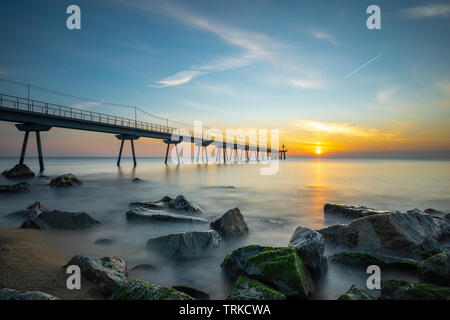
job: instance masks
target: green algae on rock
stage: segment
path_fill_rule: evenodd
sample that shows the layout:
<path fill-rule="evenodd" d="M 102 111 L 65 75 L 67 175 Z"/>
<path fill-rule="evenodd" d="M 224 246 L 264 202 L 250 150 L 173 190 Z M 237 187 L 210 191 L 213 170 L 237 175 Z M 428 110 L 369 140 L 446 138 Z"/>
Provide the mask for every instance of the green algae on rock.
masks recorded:
<path fill-rule="evenodd" d="M 262 283 L 257 280 L 253 279 L 243 276 L 239 276 L 237 280 L 233 289 L 227 298 L 229 300 L 282 300 L 286 299 L 286 296 L 280 292 Z"/>
<path fill-rule="evenodd" d="M 116 290 L 109 298 L 111 300 L 194 300 L 193 298 L 186 294 L 175 289 L 153 284 L 142 280 L 133 280 L 128 282 Z"/>

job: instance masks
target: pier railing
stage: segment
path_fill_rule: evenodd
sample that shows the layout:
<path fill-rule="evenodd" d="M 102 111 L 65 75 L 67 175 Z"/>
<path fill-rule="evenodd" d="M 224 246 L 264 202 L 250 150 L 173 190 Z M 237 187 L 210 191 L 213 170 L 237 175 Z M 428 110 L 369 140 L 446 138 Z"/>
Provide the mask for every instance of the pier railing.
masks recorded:
<path fill-rule="evenodd" d="M 0 93 L 0 108 L 16 109 L 16 110 L 36 113 L 44 115 L 48 115 L 68 119 L 86 121 L 102 124 L 111 125 L 120 127 L 133 128 L 149 131 L 168 134 L 172 134 L 180 128 L 171 127 L 142 121 L 135 119 L 126 118 L 77 108 L 20 97 Z M 201 140 L 216 141 L 214 136 L 199 134 L 191 129 L 187 129 L 191 137 Z M 256 146 L 243 143 L 238 143 L 239 148 L 245 146 L 255 150 Z M 270 145 L 264 148 L 270 149 Z"/>
<path fill-rule="evenodd" d="M 105 124 L 125 127 L 136 128 L 149 131 L 172 134 L 177 128 L 150 123 L 112 115 L 96 112 L 50 103 L 24 98 L 3 94 L 0 93 L 0 107 L 38 113 L 77 120 L 89 121 L 101 124 Z"/>

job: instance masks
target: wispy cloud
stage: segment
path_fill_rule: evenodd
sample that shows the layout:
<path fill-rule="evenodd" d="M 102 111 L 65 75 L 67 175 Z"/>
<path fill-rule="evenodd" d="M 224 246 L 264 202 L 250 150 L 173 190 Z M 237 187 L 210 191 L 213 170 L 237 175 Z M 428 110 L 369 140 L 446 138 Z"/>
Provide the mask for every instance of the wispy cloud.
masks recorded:
<path fill-rule="evenodd" d="M 339 43 L 332 35 L 325 31 L 321 30 L 314 30 L 309 32 L 311 36 L 312 36 L 317 39 L 326 41 L 333 44 L 339 44 Z"/>
<path fill-rule="evenodd" d="M 194 78 L 200 75 L 205 74 L 205 72 L 198 71 L 192 70 L 188 70 L 186 71 L 182 71 L 172 76 L 164 78 L 164 79 L 158 81 L 154 84 L 147 85 L 147 87 L 158 88 L 181 85 L 190 81 Z"/>
<path fill-rule="evenodd" d="M 353 75 L 354 74 L 361 70 L 374 61 L 384 54 L 385 53 L 380 53 L 382 54 L 379 54 L 368 61 L 350 73 L 345 76 L 344 79 L 346 79 Z"/>
<path fill-rule="evenodd" d="M 302 89 L 320 89 L 324 88 L 324 85 L 320 82 L 315 80 L 303 79 L 297 79 L 299 80 L 294 79 L 292 81 L 291 79 L 291 84 Z"/>
<path fill-rule="evenodd" d="M 351 125 L 346 123 L 335 123 L 318 121 L 310 120 L 298 120 L 294 123 L 295 127 L 296 127 L 309 132 L 319 133 L 333 135 L 341 135 L 357 137 L 371 137 L 380 134 L 378 130 L 374 128 L 366 128 L 358 126 Z"/>
<path fill-rule="evenodd" d="M 409 19 L 437 18 L 446 18 L 450 16 L 450 4 L 429 4 L 431 5 L 420 6 L 408 8 L 401 11 L 404 16 Z"/>
<path fill-rule="evenodd" d="M 198 76 L 213 72 L 229 70 L 242 67 L 260 61 L 264 61 L 270 59 L 271 55 L 271 50 L 277 46 L 277 43 L 269 37 L 263 34 L 244 30 L 204 18 L 191 13 L 185 8 L 181 8 L 165 1 L 118 1 L 126 5 L 135 7 L 143 12 L 158 13 L 182 23 L 190 27 L 213 34 L 238 50 L 236 54 L 219 57 L 214 61 L 203 65 L 193 66 L 172 76 L 163 79 L 148 87 L 163 87 L 179 85 L 186 83 Z"/>
<path fill-rule="evenodd" d="M 392 103 L 392 98 L 393 94 L 398 90 L 395 88 L 390 88 L 392 89 L 387 89 L 379 92 L 377 95 L 377 99 L 380 103 L 384 104 L 388 103 Z"/>

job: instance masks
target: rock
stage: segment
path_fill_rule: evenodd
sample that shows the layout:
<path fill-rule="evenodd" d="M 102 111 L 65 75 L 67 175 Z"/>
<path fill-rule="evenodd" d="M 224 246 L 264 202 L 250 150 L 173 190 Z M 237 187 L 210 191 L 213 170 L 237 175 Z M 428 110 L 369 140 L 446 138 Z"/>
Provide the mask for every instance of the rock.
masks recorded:
<path fill-rule="evenodd" d="M 50 211 L 46 210 L 42 212 L 36 217 L 27 220 L 22 224 L 21 228 L 29 228 L 45 230 L 48 229 L 63 229 L 67 230 L 78 229 L 84 229 L 95 225 L 100 222 L 94 219 L 86 213 L 82 212 L 75 213 L 71 212 L 67 212 L 56 210 Z"/>
<path fill-rule="evenodd" d="M 324 253 L 324 239 L 322 235 L 316 231 L 311 229 L 298 226 L 291 238 L 288 246 L 295 249 L 297 253 L 302 259 L 305 264 L 311 273 L 315 275 L 320 275 L 326 272 L 327 268 L 327 260 Z"/>
<path fill-rule="evenodd" d="M 286 296 L 280 292 L 254 279 L 249 278 L 244 276 L 239 276 L 237 280 L 233 289 L 227 298 L 227 300 L 285 300 Z"/>
<path fill-rule="evenodd" d="M 203 211 L 199 206 L 192 202 L 185 199 L 186 198 L 182 195 L 178 195 L 175 199 L 171 199 L 168 203 L 169 208 L 176 210 L 180 210 L 192 212 L 201 212 Z"/>
<path fill-rule="evenodd" d="M 100 257 L 81 255 L 76 255 L 63 267 L 66 268 L 71 265 L 76 265 L 80 267 L 81 275 L 88 280 L 92 281 L 100 286 L 104 294 L 108 295 L 126 283 L 128 274 L 127 265 L 124 259 L 120 257 Z"/>
<path fill-rule="evenodd" d="M 162 199 L 155 202 L 134 202 L 130 203 L 126 215 L 128 220 L 143 221 L 167 221 L 176 222 L 199 223 L 206 223 L 209 221 L 201 217 L 190 215 L 194 213 L 198 214 L 203 211 L 196 205 L 186 200 L 183 196 L 179 196 L 174 200 L 167 196 Z"/>
<path fill-rule="evenodd" d="M 450 247 L 442 247 L 444 248 L 432 249 L 428 250 L 420 253 L 420 256 L 422 260 L 428 259 L 429 258 L 440 253 L 445 252 L 450 250 Z"/>
<path fill-rule="evenodd" d="M 199 223 L 208 223 L 208 220 L 204 219 L 205 218 L 191 216 L 169 212 L 162 211 L 158 210 L 145 209 L 134 203 L 129 209 L 126 213 L 127 220 L 134 221 L 149 222 L 156 221 L 165 222 L 163 221 L 172 222 Z"/>
<path fill-rule="evenodd" d="M 131 181 L 134 183 L 138 183 L 143 182 L 143 180 L 139 178 L 135 177 L 137 178 L 135 178 Z"/>
<path fill-rule="evenodd" d="M 0 300 L 59 300 L 58 298 L 45 293 L 40 291 L 31 291 L 23 292 L 23 293 L 13 289 L 5 288 L 1 288 L 0 291 Z"/>
<path fill-rule="evenodd" d="M 148 240 L 147 245 L 148 249 L 153 249 L 168 257 L 179 259 L 184 259 L 207 256 L 211 250 L 221 247 L 223 243 L 223 240 L 217 232 L 213 230 L 208 230 L 206 231 L 198 231 L 184 232 L 166 235 L 164 236 Z"/>
<path fill-rule="evenodd" d="M 44 209 L 42 203 L 38 202 L 34 202 L 34 203 L 30 205 L 25 209 L 21 209 L 23 210 L 16 211 L 5 216 L 6 218 L 21 219 L 23 220 L 36 218 Z"/>
<path fill-rule="evenodd" d="M 68 172 L 68 174 L 61 175 L 57 177 L 52 179 L 50 182 L 50 186 L 53 188 L 63 188 L 68 187 L 77 186 L 82 184 L 82 182 L 72 174 Z"/>
<path fill-rule="evenodd" d="M 375 298 L 365 291 L 359 288 L 355 285 L 352 285 L 350 289 L 344 294 L 340 296 L 337 300 L 375 300 Z"/>
<path fill-rule="evenodd" d="M 94 244 L 101 245 L 110 245 L 115 241 L 112 239 L 105 238 L 102 238 L 95 240 Z"/>
<path fill-rule="evenodd" d="M 441 217 L 445 216 L 446 213 L 432 208 L 427 208 L 429 209 L 425 209 L 424 212 L 431 215 L 435 216 L 439 216 Z"/>
<path fill-rule="evenodd" d="M 235 250 L 226 256 L 221 266 L 228 274 L 244 275 L 256 279 L 277 289 L 287 296 L 302 298 L 306 298 L 311 293 L 313 284 L 308 271 L 302 260 L 293 248 L 276 248 L 256 246 L 247 246 Z"/>
<path fill-rule="evenodd" d="M 439 241 L 446 239 L 450 233 L 450 226 L 442 219 L 435 219 L 428 214 L 410 213 L 397 213 L 377 214 L 353 220 L 347 225 L 340 225 L 323 229 L 319 231 L 327 241 L 336 246 L 341 246 L 351 248 L 358 251 L 366 251 L 372 253 L 383 253 L 398 255 L 416 255 L 423 251 L 431 249 L 439 248 Z"/>
<path fill-rule="evenodd" d="M 450 213 L 444 215 L 444 220 L 448 223 L 450 224 Z"/>
<path fill-rule="evenodd" d="M 248 234 L 249 230 L 248 226 L 245 221 L 243 216 L 238 207 L 233 209 L 229 210 L 220 218 L 210 223 L 211 228 L 217 231 L 222 237 L 226 238 L 230 238 L 242 236 Z"/>
<path fill-rule="evenodd" d="M 420 277 L 421 281 L 434 284 L 450 287 L 450 252 L 446 251 L 443 251 L 426 259 L 421 263 L 420 268 Z"/>
<path fill-rule="evenodd" d="M 156 268 L 155 266 L 148 264 L 141 264 L 137 265 L 131 269 L 131 271 L 142 270 L 146 271 L 155 270 Z"/>
<path fill-rule="evenodd" d="M 0 185 L 0 193 L 23 193 L 30 192 L 30 190 L 28 189 L 30 186 L 30 184 L 23 182 L 22 183 L 18 183 L 13 185 Z"/>
<path fill-rule="evenodd" d="M 17 164 L 11 169 L 5 171 L 1 174 L 8 178 L 27 178 L 34 177 L 35 175 L 29 168 L 29 167 L 24 164 Z"/>
<path fill-rule="evenodd" d="M 389 213 L 389 211 L 372 209 L 373 208 L 368 208 L 364 206 L 355 206 L 340 204 L 332 204 L 326 203 L 324 206 L 324 212 L 327 213 L 336 214 L 354 219 L 382 213 Z"/>
<path fill-rule="evenodd" d="M 195 300 L 187 294 L 174 289 L 149 283 L 145 281 L 139 280 L 133 280 L 123 285 L 123 286 L 118 289 L 110 296 L 109 300 Z"/>
<path fill-rule="evenodd" d="M 404 280 L 382 279 L 381 284 L 381 294 L 378 300 L 448 300 L 450 297 L 450 288 L 427 283 L 412 283 Z"/>
<path fill-rule="evenodd" d="M 172 288 L 176 290 L 184 293 L 197 300 L 208 300 L 210 299 L 210 295 L 209 294 L 197 289 L 185 286 L 173 286 Z"/>
<path fill-rule="evenodd" d="M 365 252 L 340 252 L 329 257 L 330 261 L 339 263 L 347 265 L 359 266 L 366 267 L 370 265 L 377 265 L 381 268 L 388 268 L 405 270 L 414 271 L 418 271 L 419 263 L 415 260 L 397 257 L 378 254 L 372 254 Z"/>

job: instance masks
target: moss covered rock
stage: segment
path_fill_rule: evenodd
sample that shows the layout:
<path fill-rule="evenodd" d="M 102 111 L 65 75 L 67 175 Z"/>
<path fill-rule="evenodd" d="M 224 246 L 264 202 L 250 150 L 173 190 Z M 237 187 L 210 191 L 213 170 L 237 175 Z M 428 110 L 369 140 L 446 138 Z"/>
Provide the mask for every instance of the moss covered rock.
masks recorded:
<path fill-rule="evenodd" d="M 280 292 L 254 279 L 249 278 L 244 276 L 239 276 L 237 280 L 233 289 L 229 295 L 227 299 L 230 300 L 282 300 L 286 299 L 286 296 Z"/>
<path fill-rule="evenodd" d="M 268 247 L 257 245 L 246 245 L 248 246 L 241 247 L 232 251 L 231 253 L 227 254 L 220 266 L 221 266 L 224 271 L 230 276 L 234 278 L 240 274 L 244 274 L 244 269 L 245 263 L 248 258 L 264 251 L 272 249 L 272 247 Z"/>
<path fill-rule="evenodd" d="M 365 267 L 371 265 L 378 265 L 379 267 L 388 268 L 398 269 L 412 271 L 417 271 L 419 264 L 416 260 L 401 258 L 393 256 L 384 255 L 376 254 L 372 254 L 365 252 L 340 252 L 330 257 L 330 261 L 348 265 L 361 266 Z"/>
<path fill-rule="evenodd" d="M 422 281 L 445 286 L 450 286 L 450 253 L 447 251 L 443 251 L 426 259 L 421 263 L 420 268 L 420 277 Z"/>
<path fill-rule="evenodd" d="M 139 280 L 134 280 L 125 284 L 119 288 L 110 296 L 109 300 L 194 300 L 193 298 L 186 294 L 175 289 L 153 284 L 145 281 Z"/>
<path fill-rule="evenodd" d="M 295 249 L 283 247 L 276 248 L 272 247 L 252 246 L 248 246 L 235 250 L 225 258 L 221 266 L 230 273 L 236 275 L 241 274 L 256 279 L 277 289 L 286 295 L 295 297 L 304 298 L 308 296 L 312 290 L 313 284 L 309 273 L 301 258 L 297 254 Z"/>
<path fill-rule="evenodd" d="M 378 300 L 446 300 L 450 299 L 450 288 L 427 283 L 412 283 L 404 280 L 382 279 L 381 286 L 381 294 Z"/>
<path fill-rule="evenodd" d="M 365 291 L 359 288 L 355 285 L 352 285 L 350 289 L 344 294 L 339 297 L 338 300 L 375 300 L 375 298 Z"/>

